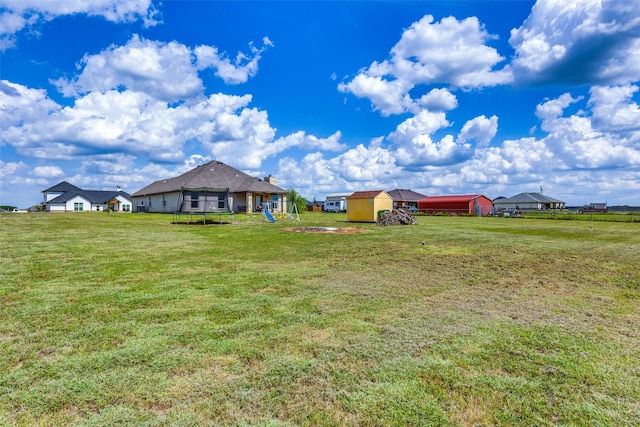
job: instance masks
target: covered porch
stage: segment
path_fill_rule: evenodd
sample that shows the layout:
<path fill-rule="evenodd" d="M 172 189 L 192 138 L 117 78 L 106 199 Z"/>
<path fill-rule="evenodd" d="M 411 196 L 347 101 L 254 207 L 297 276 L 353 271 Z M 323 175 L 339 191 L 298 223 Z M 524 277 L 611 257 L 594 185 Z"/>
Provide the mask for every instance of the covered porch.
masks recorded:
<path fill-rule="evenodd" d="M 247 192 L 238 195 L 235 199 L 237 200 L 237 212 L 242 213 L 259 213 L 266 209 L 273 213 L 279 214 L 287 212 L 286 199 L 286 194 L 260 193 Z"/>

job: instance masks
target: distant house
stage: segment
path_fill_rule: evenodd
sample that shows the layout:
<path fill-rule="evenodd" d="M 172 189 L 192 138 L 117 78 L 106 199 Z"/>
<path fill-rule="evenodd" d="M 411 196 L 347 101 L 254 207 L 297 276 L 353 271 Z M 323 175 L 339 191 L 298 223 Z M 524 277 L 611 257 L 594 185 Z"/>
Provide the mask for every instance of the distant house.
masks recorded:
<path fill-rule="evenodd" d="M 127 193 L 120 190 L 119 188 L 113 191 L 83 190 L 65 181 L 60 183 L 43 191 L 43 204 L 45 211 L 52 212 L 77 212 L 98 211 L 131 212 L 132 204 L 131 196 Z"/>
<path fill-rule="evenodd" d="M 324 203 L 323 202 L 319 202 L 314 200 L 315 201 L 309 202 L 306 205 L 306 210 L 309 211 L 322 211 Z"/>
<path fill-rule="evenodd" d="M 286 199 L 287 191 L 275 185 L 275 178 L 271 176 L 262 179 L 251 176 L 219 161 L 211 161 L 176 177 L 156 181 L 136 192 L 131 196 L 137 212 L 173 213 L 177 212 L 196 213 L 225 212 L 256 212 L 268 207 L 274 213 L 287 213 Z"/>
<path fill-rule="evenodd" d="M 538 193 L 530 193 L 524 192 L 508 198 L 500 198 L 493 201 L 493 206 L 495 211 L 508 210 L 539 210 L 562 209 L 566 208 L 566 202 Z"/>
<path fill-rule="evenodd" d="M 603 203 L 601 202 L 599 203 L 591 203 L 578 209 L 579 213 L 604 213 L 608 212 L 608 210 L 607 203 Z"/>
<path fill-rule="evenodd" d="M 379 211 L 387 210 L 391 211 L 393 208 L 393 200 L 387 192 L 379 190 L 373 191 L 361 191 L 355 192 L 348 197 L 347 202 L 347 221 L 353 221 L 376 222 L 378 218 Z"/>
<path fill-rule="evenodd" d="M 404 208 L 418 208 L 418 201 L 426 197 L 425 195 L 416 192 L 411 190 L 405 189 L 395 189 L 388 192 L 388 194 L 392 197 L 393 201 L 393 209 Z"/>
<path fill-rule="evenodd" d="M 492 200 L 483 195 L 475 194 L 469 195 L 430 196 L 418 201 L 418 208 L 421 213 L 433 214 L 442 212 L 457 215 L 471 215 L 482 216 L 487 215 L 491 212 L 492 206 Z"/>

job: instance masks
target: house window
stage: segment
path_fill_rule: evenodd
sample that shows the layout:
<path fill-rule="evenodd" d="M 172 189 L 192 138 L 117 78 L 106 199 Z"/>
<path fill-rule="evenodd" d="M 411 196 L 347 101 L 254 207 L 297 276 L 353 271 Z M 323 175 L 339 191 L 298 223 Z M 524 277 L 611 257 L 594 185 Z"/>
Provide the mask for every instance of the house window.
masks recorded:
<path fill-rule="evenodd" d="M 122 206 L 122 210 L 125 212 L 129 212 L 131 208 L 131 205 L 127 204 L 123 204 Z"/>
<path fill-rule="evenodd" d="M 218 209 L 224 209 L 226 204 L 225 201 L 225 193 L 218 193 L 217 200 L 218 198 Z"/>
<path fill-rule="evenodd" d="M 166 207 L 166 194 L 163 194 L 162 197 L 162 201 L 163 207 Z"/>
<path fill-rule="evenodd" d="M 279 209 L 278 206 L 278 195 L 273 195 L 272 198 L 272 210 L 274 210 L 274 211 Z"/>
<path fill-rule="evenodd" d="M 193 209 L 197 209 L 199 205 L 199 193 L 195 192 L 192 192 L 191 195 L 191 208 Z"/>
<path fill-rule="evenodd" d="M 75 202 L 74 205 L 74 211 L 83 211 L 83 202 Z"/>

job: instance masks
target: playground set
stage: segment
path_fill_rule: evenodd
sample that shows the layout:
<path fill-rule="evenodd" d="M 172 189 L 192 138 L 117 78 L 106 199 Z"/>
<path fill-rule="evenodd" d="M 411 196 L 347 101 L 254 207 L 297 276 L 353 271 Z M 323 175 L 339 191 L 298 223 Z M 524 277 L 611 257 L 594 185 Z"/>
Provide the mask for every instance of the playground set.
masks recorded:
<path fill-rule="evenodd" d="M 277 222 L 271 211 L 271 207 L 269 202 L 265 202 L 262 206 L 262 214 L 266 220 L 272 223 Z M 300 221 L 299 212 L 295 203 L 290 203 L 287 208 L 287 218 L 293 220 Z"/>

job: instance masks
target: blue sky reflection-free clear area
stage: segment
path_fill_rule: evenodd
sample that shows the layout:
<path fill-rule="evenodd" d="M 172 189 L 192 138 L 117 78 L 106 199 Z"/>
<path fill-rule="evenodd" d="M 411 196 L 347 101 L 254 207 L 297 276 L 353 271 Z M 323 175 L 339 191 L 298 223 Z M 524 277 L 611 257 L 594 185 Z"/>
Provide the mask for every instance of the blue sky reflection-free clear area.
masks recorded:
<path fill-rule="evenodd" d="M 21 0 L 0 0 L 0 126 L 0 204 L 27 207 L 41 202 L 41 191 L 63 180 L 85 189 L 105 190 L 120 187 L 131 194 L 155 180 L 175 176 L 214 158 L 255 176 L 275 175 L 279 186 L 294 189 L 309 200 L 322 200 L 329 194 L 366 190 L 407 188 L 429 195 L 481 193 L 491 198 L 539 191 L 573 205 L 604 201 L 612 205 L 640 205 L 640 2 L 634 0 L 444 1 L 201 1 L 101 0 L 65 2 Z"/>

